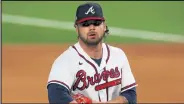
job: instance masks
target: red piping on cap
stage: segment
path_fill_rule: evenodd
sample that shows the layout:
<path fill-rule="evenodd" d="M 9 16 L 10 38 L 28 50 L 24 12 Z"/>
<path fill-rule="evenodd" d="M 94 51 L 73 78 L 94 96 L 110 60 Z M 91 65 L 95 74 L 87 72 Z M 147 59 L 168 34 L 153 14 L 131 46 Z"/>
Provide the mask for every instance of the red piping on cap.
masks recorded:
<path fill-rule="evenodd" d="M 84 18 L 76 22 L 76 23 L 80 23 L 85 21 L 88 20 L 106 20 L 104 18 L 100 17 L 88 17 Z"/>

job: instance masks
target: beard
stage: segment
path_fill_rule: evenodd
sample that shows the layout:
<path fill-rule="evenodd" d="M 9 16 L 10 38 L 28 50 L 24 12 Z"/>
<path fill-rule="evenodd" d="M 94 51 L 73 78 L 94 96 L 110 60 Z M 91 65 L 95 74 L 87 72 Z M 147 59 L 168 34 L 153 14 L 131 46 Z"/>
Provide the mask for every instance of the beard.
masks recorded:
<path fill-rule="evenodd" d="M 103 34 L 103 36 L 102 34 L 99 38 L 97 34 L 95 35 L 97 35 L 95 39 L 89 39 L 88 37 L 88 33 L 86 38 L 84 37 L 79 33 L 78 36 L 86 45 L 91 46 L 95 46 L 99 44 L 103 39 L 105 35 L 105 31 Z"/>

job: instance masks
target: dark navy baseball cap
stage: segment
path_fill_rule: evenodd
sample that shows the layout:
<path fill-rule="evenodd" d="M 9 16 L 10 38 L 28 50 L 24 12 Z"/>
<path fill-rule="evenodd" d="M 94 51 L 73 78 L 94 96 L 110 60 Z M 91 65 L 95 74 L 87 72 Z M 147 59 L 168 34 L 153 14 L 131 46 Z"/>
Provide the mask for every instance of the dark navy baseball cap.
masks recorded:
<path fill-rule="evenodd" d="M 76 16 L 75 23 L 79 23 L 89 20 L 105 20 L 105 18 L 104 18 L 102 9 L 100 5 L 96 3 L 87 3 L 79 5 L 76 12 Z"/>

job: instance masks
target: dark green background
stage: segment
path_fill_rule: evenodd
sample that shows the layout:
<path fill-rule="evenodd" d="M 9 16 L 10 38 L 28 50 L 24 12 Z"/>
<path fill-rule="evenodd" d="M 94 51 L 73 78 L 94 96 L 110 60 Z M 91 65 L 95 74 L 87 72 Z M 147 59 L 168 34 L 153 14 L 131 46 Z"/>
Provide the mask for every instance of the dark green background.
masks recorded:
<path fill-rule="evenodd" d="M 115 1 L 102 1 L 104 2 L 99 2 L 103 8 L 104 14 L 108 25 L 110 26 L 123 28 L 134 29 L 149 31 L 158 32 L 171 33 L 184 35 L 184 2 L 164 1 Z M 74 21 L 76 9 L 78 5 L 85 2 L 79 1 L 38 1 L 2 1 L 2 13 L 4 14 L 19 15 L 23 16 L 41 18 L 53 20 L 64 21 L 70 21 L 70 22 Z M 2 40 L 3 44 L 28 43 L 61 43 L 72 42 L 72 43 L 77 41 L 77 34 L 74 32 L 76 31 L 62 30 L 50 28 L 38 27 L 22 25 L 18 24 L 14 24 L 3 22 L 2 27 Z M 131 43 L 144 42 L 142 43 L 149 42 L 162 42 L 160 41 L 154 41 L 135 38 L 123 37 L 113 36 L 109 35 L 105 40 L 108 42 L 118 42 Z"/>

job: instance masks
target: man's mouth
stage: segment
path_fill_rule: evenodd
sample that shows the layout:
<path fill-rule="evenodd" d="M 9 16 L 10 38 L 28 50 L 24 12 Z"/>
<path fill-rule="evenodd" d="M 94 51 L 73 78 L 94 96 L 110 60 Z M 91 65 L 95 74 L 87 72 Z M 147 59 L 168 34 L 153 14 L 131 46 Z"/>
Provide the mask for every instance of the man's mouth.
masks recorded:
<path fill-rule="evenodd" d="M 88 32 L 88 37 L 94 39 L 96 37 L 97 33 L 95 32 L 90 32 L 89 34 Z"/>

